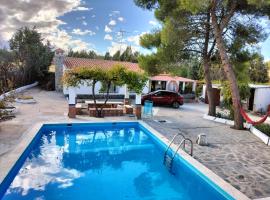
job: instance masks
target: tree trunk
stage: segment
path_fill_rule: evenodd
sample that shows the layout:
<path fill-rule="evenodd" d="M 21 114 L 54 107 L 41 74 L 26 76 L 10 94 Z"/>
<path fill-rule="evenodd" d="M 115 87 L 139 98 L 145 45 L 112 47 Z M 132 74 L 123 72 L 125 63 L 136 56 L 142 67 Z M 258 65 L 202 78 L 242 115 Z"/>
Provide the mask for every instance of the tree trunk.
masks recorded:
<path fill-rule="evenodd" d="M 101 117 L 100 114 L 100 113 L 97 107 L 96 101 L 95 90 L 96 80 L 92 80 L 92 96 L 94 101 L 94 105 L 96 112 L 96 117 Z"/>
<path fill-rule="evenodd" d="M 222 30 L 221 30 L 217 20 L 217 15 L 216 17 L 215 9 L 211 9 L 211 16 L 212 22 L 214 29 L 214 34 L 221 59 L 222 63 L 226 76 L 229 81 L 232 95 L 232 99 L 234 110 L 234 119 L 235 125 L 233 126 L 237 129 L 243 129 L 243 119 L 240 111 L 241 101 L 236 77 L 226 51 L 225 45 L 222 36 Z"/>
<path fill-rule="evenodd" d="M 106 94 L 105 101 L 100 110 L 101 114 L 103 110 L 103 109 L 105 106 L 108 100 L 110 87 L 111 87 L 111 81 L 109 81 L 107 85 L 107 89 Z"/>
<path fill-rule="evenodd" d="M 212 84 L 210 70 L 211 65 L 210 62 L 211 50 L 208 52 L 210 36 L 210 11 L 208 11 L 206 20 L 205 25 L 205 38 L 202 57 L 203 59 L 204 75 L 206 83 L 206 88 L 208 100 L 209 109 L 208 110 L 208 115 L 212 116 L 216 116 L 216 106 L 214 100 L 213 92 L 212 88 Z M 213 46 L 211 47 L 213 47 L 212 49 L 215 47 Z"/>
<path fill-rule="evenodd" d="M 208 104 L 209 108 L 208 111 L 208 115 L 212 116 L 216 116 L 216 106 L 214 101 L 214 97 L 212 87 L 212 83 L 210 73 L 210 64 L 208 59 L 206 58 L 204 58 L 203 62 L 205 77 L 206 84 L 206 88 L 208 100 Z"/>

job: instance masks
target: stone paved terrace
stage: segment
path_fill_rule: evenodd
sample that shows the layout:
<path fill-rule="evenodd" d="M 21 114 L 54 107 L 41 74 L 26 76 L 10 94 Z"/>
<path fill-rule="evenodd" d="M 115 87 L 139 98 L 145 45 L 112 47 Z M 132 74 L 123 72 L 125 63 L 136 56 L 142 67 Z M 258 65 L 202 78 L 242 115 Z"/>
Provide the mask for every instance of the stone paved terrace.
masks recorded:
<path fill-rule="evenodd" d="M 202 119 L 202 115 L 207 111 L 207 107 L 203 104 L 186 104 L 178 110 L 170 108 L 155 108 L 154 111 L 155 116 L 151 119 L 144 119 L 144 121 L 170 139 L 176 134 L 179 128 L 185 132 L 187 137 L 191 138 L 195 142 L 196 138 L 199 133 L 206 133 L 210 145 L 207 147 L 202 147 L 195 144 L 194 149 L 194 157 L 199 161 L 228 182 L 248 196 L 255 199 L 265 197 L 270 197 L 270 149 L 257 138 L 247 131 L 240 131 L 234 130 L 224 125 Z M 47 92 L 36 88 L 26 91 L 26 95 L 31 95 L 37 100 L 37 104 L 29 105 L 17 104 L 19 111 L 15 119 L 0 123 L 0 169 L 4 168 L 6 159 L 11 152 L 14 146 L 19 143 L 34 123 L 45 121 L 72 121 L 66 117 L 67 111 L 67 103 L 63 95 L 53 92 Z M 132 120 L 132 118 L 126 117 L 117 117 L 101 119 L 85 117 L 81 117 L 77 120 L 92 121 L 103 120 L 107 121 Z M 170 123 L 161 123 L 154 120 L 169 120 Z"/>
<path fill-rule="evenodd" d="M 266 145 L 255 136 L 248 131 L 240 131 L 232 129 L 229 126 L 214 122 L 202 119 L 202 115 L 207 111 L 207 107 L 202 104 L 185 104 L 180 110 L 176 110 L 169 108 L 155 108 L 153 119 L 145 119 L 144 121 L 170 139 L 177 133 L 179 129 L 183 131 L 186 137 L 190 138 L 194 143 L 194 158 L 210 169 L 218 175 L 252 199 L 267 197 L 270 197 L 270 147 Z M 210 146 L 200 146 L 195 143 L 198 134 L 205 133 L 209 142 Z M 167 120 L 169 123 L 160 123 L 159 120 Z"/>

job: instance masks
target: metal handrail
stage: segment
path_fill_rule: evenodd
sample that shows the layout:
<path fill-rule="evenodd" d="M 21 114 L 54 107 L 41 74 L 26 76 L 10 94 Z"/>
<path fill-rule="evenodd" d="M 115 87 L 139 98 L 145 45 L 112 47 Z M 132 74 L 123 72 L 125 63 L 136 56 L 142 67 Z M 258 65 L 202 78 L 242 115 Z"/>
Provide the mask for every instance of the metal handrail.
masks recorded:
<path fill-rule="evenodd" d="M 192 156 L 193 154 L 193 142 L 188 138 L 184 138 L 178 146 L 175 152 L 174 153 L 173 158 L 172 156 L 172 161 L 173 161 L 177 154 L 177 153 L 183 144 L 183 149 L 186 153 L 187 152 L 185 147 L 186 145 L 186 141 L 189 141 L 190 143 L 191 148 L 190 146 L 190 153 L 188 154 Z"/>
<path fill-rule="evenodd" d="M 170 158 L 169 163 L 166 163 L 166 154 L 164 157 L 164 164 L 166 164 L 166 165 L 169 169 L 169 170 L 172 174 L 173 172 L 172 173 L 173 162 L 179 150 L 182 146 L 183 144 L 183 149 L 186 153 L 187 152 L 186 149 L 186 141 L 189 141 L 190 143 L 190 151 L 189 155 L 191 155 L 192 157 L 193 153 L 193 142 L 188 138 L 184 138 L 178 146 L 172 157 Z"/>
<path fill-rule="evenodd" d="M 164 164 L 166 160 L 166 156 L 170 148 L 177 136 L 181 135 L 185 140 L 185 136 L 181 133 L 178 133 L 175 135 L 174 136 L 167 147 L 167 148 L 164 154 L 164 158 L 163 162 Z"/>

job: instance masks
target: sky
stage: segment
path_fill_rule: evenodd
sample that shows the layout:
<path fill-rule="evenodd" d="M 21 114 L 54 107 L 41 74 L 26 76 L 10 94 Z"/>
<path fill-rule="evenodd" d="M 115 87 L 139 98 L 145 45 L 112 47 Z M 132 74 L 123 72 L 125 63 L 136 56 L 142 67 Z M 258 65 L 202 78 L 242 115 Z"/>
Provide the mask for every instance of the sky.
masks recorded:
<path fill-rule="evenodd" d="M 23 26 L 31 27 L 35 26 L 45 40 L 49 40 L 56 48 L 61 48 L 67 51 L 70 47 L 74 50 L 93 50 L 100 54 L 104 55 L 108 51 L 112 55 L 118 50 L 124 50 L 128 44 L 132 49 L 143 53 L 150 53 L 139 46 L 139 37 L 143 34 L 158 28 L 160 26 L 154 17 L 154 13 L 137 7 L 132 0 L 0 0 L 0 47 L 7 46 L 9 40 L 17 29 Z M 265 42 L 261 44 L 261 51 L 266 60 L 270 60 L 270 37 Z"/>

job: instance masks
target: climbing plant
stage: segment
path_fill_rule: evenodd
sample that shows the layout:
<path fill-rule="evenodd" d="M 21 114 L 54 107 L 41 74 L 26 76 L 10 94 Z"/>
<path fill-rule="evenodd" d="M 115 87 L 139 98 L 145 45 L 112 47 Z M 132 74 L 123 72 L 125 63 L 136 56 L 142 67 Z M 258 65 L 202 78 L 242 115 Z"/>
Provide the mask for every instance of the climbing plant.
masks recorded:
<path fill-rule="evenodd" d="M 97 114 L 98 117 L 102 117 L 102 111 L 108 101 L 110 88 L 112 85 L 116 86 L 120 86 L 127 85 L 128 89 L 140 94 L 147 80 L 147 78 L 144 73 L 136 72 L 128 70 L 124 67 L 120 65 L 114 65 L 111 69 L 107 70 L 99 67 L 92 68 L 81 66 L 83 67 L 77 67 L 67 71 L 64 73 L 63 80 L 64 85 L 68 86 L 77 87 L 82 84 L 86 84 L 92 88 L 92 94 Z M 96 100 L 95 87 L 99 81 L 102 85 L 102 92 L 106 92 L 104 104 L 102 105 L 100 109 L 97 107 Z"/>

